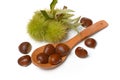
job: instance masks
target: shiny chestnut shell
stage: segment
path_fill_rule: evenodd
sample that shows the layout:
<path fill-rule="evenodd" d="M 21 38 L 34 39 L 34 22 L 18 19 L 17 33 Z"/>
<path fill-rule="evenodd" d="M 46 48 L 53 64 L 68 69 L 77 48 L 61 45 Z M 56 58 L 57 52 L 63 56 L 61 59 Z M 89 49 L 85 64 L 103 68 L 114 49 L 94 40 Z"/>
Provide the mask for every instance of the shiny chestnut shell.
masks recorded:
<path fill-rule="evenodd" d="M 31 57 L 28 55 L 23 55 L 25 56 L 21 56 L 18 60 L 18 64 L 22 66 L 26 67 L 31 64 Z"/>
<path fill-rule="evenodd" d="M 59 54 L 55 53 L 49 56 L 49 63 L 53 65 L 55 65 L 59 64 L 62 60 L 61 56 Z"/>
<path fill-rule="evenodd" d="M 55 53 L 55 47 L 51 44 L 47 44 L 44 49 L 43 53 L 49 56 L 54 53 Z"/>
<path fill-rule="evenodd" d="M 61 56 L 63 57 L 68 55 L 70 50 L 70 49 L 67 45 L 63 43 L 60 43 L 56 45 L 56 53 L 57 53 Z"/>
<path fill-rule="evenodd" d="M 83 27 L 88 27 L 93 24 L 92 20 L 90 18 L 84 17 L 82 18 L 81 18 L 80 22 Z"/>
<path fill-rule="evenodd" d="M 78 57 L 82 58 L 86 58 L 88 56 L 88 52 L 83 48 L 81 47 L 77 47 L 75 51 L 75 53 Z"/>
<path fill-rule="evenodd" d="M 85 44 L 86 46 L 91 48 L 95 48 L 97 43 L 95 39 L 91 38 L 89 38 L 85 40 Z"/>
<path fill-rule="evenodd" d="M 38 54 L 36 58 L 37 58 L 37 62 L 43 64 L 49 63 L 48 62 L 48 56 L 46 54 L 42 53 L 41 53 L 39 54 Z"/>
<path fill-rule="evenodd" d="M 30 43 L 28 42 L 23 42 L 18 46 L 20 47 L 18 47 L 20 52 L 24 54 L 26 54 L 30 52 L 32 47 Z"/>

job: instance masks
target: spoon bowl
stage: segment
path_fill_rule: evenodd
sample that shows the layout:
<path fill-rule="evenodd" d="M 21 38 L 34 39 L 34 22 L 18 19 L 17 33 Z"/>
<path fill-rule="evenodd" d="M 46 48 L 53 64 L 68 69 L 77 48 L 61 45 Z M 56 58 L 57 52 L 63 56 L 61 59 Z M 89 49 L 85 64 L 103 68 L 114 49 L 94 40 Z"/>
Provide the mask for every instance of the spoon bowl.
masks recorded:
<path fill-rule="evenodd" d="M 66 44 L 70 49 L 71 51 L 73 47 L 86 38 L 90 36 L 103 29 L 108 26 L 108 23 L 106 21 L 102 20 L 100 21 L 99 21 L 92 25 L 88 27 L 82 31 L 74 37 L 71 39 L 63 43 Z M 62 62 L 56 65 L 51 65 L 50 63 L 44 64 L 42 64 L 38 63 L 37 58 L 36 58 L 38 54 L 42 53 L 45 47 L 46 46 L 42 46 L 33 51 L 32 55 L 31 56 L 31 57 L 33 64 L 40 68 L 47 69 L 52 69 L 59 66 L 60 65 L 66 60 L 68 56 L 66 56 L 62 57 Z M 57 44 L 53 44 L 53 45 L 55 48 Z"/>

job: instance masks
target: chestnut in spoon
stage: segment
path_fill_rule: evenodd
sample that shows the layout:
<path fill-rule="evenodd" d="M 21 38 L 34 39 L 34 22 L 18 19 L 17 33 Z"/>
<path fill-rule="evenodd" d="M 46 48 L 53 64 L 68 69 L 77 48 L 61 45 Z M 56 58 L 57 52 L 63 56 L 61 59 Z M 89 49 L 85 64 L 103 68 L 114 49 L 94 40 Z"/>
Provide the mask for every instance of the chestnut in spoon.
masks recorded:
<path fill-rule="evenodd" d="M 82 31 L 74 37 L 71 39 L 63 43 L 66 44 L 70 49 L 71 51 L 73 47 L 86 38 L 90 36 L 103 29 L 108 26 L 108 23 L 106 21 L 102 20 L 100 21 L 99 21 L 92 25 L 88 27 Z M 38 54 L 42 53 L 45 47 L 46 46 L 41 46 L 43 47 L 40 47 L 33 51 L 31 58 L 34 65 L 36 65 L 38 67 L 45 69 L 51 69 L 56 67 L 60 65 L 65 61 L 68 56 L 69 55 L 62 57 L 62 59 L 61 63 L 57 64 L 58 65 L 53 65 L 49 63 L 44 64 L 38 63 L 37 58 L 36 58 Z M 54 48 L 57 44 L 53 44 Z"/>

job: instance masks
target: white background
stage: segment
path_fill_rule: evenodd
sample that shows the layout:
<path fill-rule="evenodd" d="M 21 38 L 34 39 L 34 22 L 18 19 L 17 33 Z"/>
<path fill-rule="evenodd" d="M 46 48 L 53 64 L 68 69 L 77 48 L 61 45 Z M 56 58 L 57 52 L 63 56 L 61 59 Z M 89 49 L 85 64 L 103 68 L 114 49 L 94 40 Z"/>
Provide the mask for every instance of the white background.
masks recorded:
<path fill-rule="evenodd" d="M 26 28 L 27 24 L 36 10 L 44 9 L 49 8 L 49 5 L 52 0 L 0 0 L 0 80 L 52 80 L 70 80 L 68 79 L 75 80 L 120 80 L 120 47 L 119 49 L 120 41 L 120 37 L 119 39 L 120 31 L 120 13 L 119 9 L 120 7 L 119 0 L 57 0 L 59 1 L 56 7 L 61 9 L 64 5 L 68 6 L 68 8 L 72 9 L 77 12 L 75 12 L 76 16 L 83 16 L 91 18 L 94 22 L 96 22 L 100 20 L 105 20 L 110 24 L 107 28 L 92 36 L 91 37 L 95 38 L 98 44 L 97 45 L 95 49 L 91 49 L 86 47 L 83 42 L 82 42 L 75 47 L 72 51 L 70 55 L 63 65 L 62 65 L 55 69 L 51 70 L 44 70 L 37 67 L 32 64 L 30 66 L 26 67 L 22 67 L 18 65 L 17 60 L 22 55 L 18 50 L 18 46 L 21 42 L 25 41 L 29 41 L 32 45 L 32 51 L 28 54 L 31 55 L 33 50 L 38 47 L 46 43 L 40 42 L 36 42 L 29 37 L 27 33 Z M 89 53 L 89 57 L 84 59 L 81 59 L 76 56 L 74 51 L 76 47 L 77 47 L 80 46 L 86 49 Z"/>

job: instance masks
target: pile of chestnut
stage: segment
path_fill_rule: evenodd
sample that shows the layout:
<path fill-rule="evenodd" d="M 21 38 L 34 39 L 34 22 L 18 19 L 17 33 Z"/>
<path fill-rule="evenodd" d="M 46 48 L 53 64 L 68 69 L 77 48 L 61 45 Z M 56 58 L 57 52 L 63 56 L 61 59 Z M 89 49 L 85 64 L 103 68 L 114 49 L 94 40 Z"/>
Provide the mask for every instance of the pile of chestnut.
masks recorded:
<path fill-rule="evenodd" d="M 62 57 L 67 56 L 69 53 L 70 49 L 67 45 L 63 43 L 60 43 L 55 46 L 57 47 L 55 47 L 51 44 L 47 44 L 44 49 L 43 51 L 44 52 L 37 55 L 37 59 L 38 63 L 44 64 L 49 63 L 52 65 L 56 65 L 60 63 L 61 63 L 62 59 Z"/>

